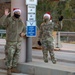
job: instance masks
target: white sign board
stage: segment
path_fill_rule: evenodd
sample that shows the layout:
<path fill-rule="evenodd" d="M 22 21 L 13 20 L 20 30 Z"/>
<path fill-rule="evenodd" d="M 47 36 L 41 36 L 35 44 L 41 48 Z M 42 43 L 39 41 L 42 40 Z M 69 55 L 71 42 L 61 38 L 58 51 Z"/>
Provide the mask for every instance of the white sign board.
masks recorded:
<path fill-rule="evenodd" d="M 34 5 L 28 5 L 28 13 L 36 13 L 36 6 Z"/>
<path fill-rule="evenodd" d="M 37 5 L 37 0 L 26 0 L 26 5 L 31 5 L 29 4 L 36 5 Z"/>
<path fill-rule="evenodd" d="M 32 20 L 35 21 L 36 19 L 36 14 L 35 13 L 33 14 L 28 14 L 28 20 Z"/>
<path fill-rule="evenodd" d="M 36 21 L 27 21 L 27 26 L 36 26 Z"/>

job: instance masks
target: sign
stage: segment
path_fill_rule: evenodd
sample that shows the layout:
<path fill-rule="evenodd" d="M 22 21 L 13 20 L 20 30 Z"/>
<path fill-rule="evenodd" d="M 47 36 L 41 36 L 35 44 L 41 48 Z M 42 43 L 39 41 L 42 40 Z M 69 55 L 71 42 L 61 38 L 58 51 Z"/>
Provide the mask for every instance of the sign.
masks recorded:
<path fill-rule="evenodd" d="M 32 20 L 35 21 L 36 19 L 36 14 L 35 13 L 32 13 L 28 14 L 28 20 Z"/>
<path fill-rule="evenodd" d="M 26 33 L 27 31 L 26 36 L 29 37 L 36 37 L 37 30 L 36 26 L 27 26 L 26 29 L 27 27 L 26 31 L 27 29 Z"/>
<path fill-rule="evenodd" d="M 27 21 L 26 34 L 27 37 L 36 37 L 37 30 L 36 23 L 36 10 L 37 0 L 26 0 L 26 5 L 28 5 L 27 8 L 28 13 L 27 17 Z"/>
<path fill-rule="evenodd" d="M 36 6 L 34 5 L 28 5 L 28 13 L 36 13 Z"/>
<path fill-rule="evenodd" d="M 37 0 L 26 0 L 26 5 L 37 5 Z"/>
<path fill-rule="evenodd" d="M 26 32 L 27 35 L 25 36 L 30 37 L 36 37 L 37 30 L 36 25 L 36 21 L 27 21 L 27 32 L 26 30 L 27 34 Z"/>
<path fill-rule="evenodd" d="M 27 26 L 36 26 L 36 21 L 27 21 Z"/>

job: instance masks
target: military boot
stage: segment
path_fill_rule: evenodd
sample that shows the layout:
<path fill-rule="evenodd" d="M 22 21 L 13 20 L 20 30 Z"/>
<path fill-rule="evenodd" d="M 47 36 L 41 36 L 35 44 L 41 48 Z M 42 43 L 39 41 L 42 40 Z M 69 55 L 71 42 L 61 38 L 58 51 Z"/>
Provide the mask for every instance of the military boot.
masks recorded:
<path fill-rule="evenodd" d="M 52 63 L 55 64 L 56 64 L 56 60 L 53 52 L 51 53 L 50 54 Z"/>
<path fill-rule="evenodd" d="M 47 63 L 48 63 L 48 59 L 44 59 L 44 62 Z"/>
<path fill-rule="evenodd" d="M 43 58 L 45 63 L 48 63 L 48 55 L 44 53 Z"/>
<path fill-rule="evenodd" d="M 13 73 L 21 73 L 21 71 L 20 71 L 16 68 L 12 68 L 11 71 Z"/>
<path fill-rule="evenodd" d="M 51 59 L 52 63 L 55 64 L 56 64 L 57 59 L 56 61 L 56 59 Z"/>
<path fill-rule="evenodd" d="M 7 75 L 12 75 L 11 70 L 9 67 L 7 70 Z"/>

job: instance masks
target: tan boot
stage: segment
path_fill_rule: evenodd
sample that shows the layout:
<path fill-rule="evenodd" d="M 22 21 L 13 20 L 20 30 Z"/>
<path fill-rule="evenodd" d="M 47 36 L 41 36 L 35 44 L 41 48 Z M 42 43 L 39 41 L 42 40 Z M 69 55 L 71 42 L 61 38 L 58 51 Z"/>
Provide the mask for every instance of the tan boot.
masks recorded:
<path fill-rule="evenodd" d="M 11 70 L 9 67 L 7 70 L 7 75 L 12 75 Z"/>
<path fill-rule="evenodd" d="M 22 73 L 16 68 L 12 68 L 11 71 L 13 73 Z"/>

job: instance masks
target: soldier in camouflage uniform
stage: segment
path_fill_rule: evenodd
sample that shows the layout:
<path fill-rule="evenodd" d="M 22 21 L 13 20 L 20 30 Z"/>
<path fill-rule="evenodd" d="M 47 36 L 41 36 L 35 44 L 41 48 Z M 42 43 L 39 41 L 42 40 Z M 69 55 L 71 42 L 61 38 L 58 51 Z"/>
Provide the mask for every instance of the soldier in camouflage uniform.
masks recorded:
<path fill-rule="evenodd" d="M 21 45 L 22 37 L 26 36 L 25 35 L 25 26 L 21 19 L 20 20 L 21 10 L 16 8 L 16 9 L 13 10 L 14 15 L 12 17 L 8 17 L 9 13 L 9 9 L 5 9 L 5 15 L 1 17 L 0 21 L 0 25 L 1 25 L 6 28 L 6 45 L 5 49 L 6 59 L 7 73 L 7 75 L 11 75 L 11 72 L 17 72 L 16 68 L 18 63 L 19 54 L 21 49 Z"/>
<path fill-rule="evenodd" d="M 56 61 L 53 50 L 54 50 L 53 38 L 52 34 L 54 26 L 52 23 L 51 21 L 50 23 L 50 16 L 51 18 L 50 14 L 46 13 L 43 18 L 44 22 L 41 24 L 40 28 L 39 39 L 41 42 L 43 50 L 42 49 L 44 62 L 48 63 L 48 52 L 49 50 L 49 55 L 50 53 L 52 63 L 55 64 L 56 62 Z"/>

